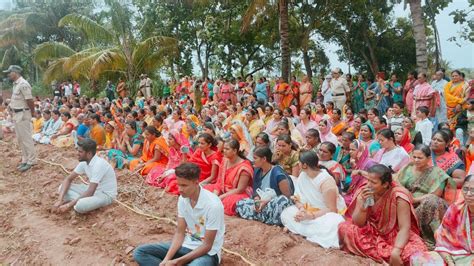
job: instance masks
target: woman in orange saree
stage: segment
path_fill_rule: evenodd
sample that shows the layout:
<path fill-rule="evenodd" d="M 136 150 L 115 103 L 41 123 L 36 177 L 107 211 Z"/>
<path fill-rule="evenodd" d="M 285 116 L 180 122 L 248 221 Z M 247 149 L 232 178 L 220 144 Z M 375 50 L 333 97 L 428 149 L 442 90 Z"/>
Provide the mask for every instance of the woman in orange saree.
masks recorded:
<path fill-rule="evenodd" d="M 166 140 L 162 137 L 160 132 L 156 130 L 156 128 L 152 126 L 147 126 L 144 133 L 145 137 L 145 141 L 143 146 L 142 155 L 139 159 L 132 160 L 130 163 L 130 170 L 139 172 L 143 176 L 147 175 L 155 166 L 166 166 L 168 159 L 168 147 L 166 143 Z"/>
<path fill-rule="evenodd" d="M 419 234 L 418 223 L 412 203 L 412 198 L 407 190 L 400 186 L 392 182 L 391 170 L 386 166 L 378 164 L 369 168 L 366 177 L 368 181 L 366 185 L 360 188 L 356 193 L 352 202 L 348 208 L 346 214 L 349 220 L 339 225 L 339 235 L 343 250 L 359 256 L 368 257 L 379 263 L 387 262 L 391 265 L 398 265 L 407 264 L 413 254 L 419 251 L 426 251 L 427 248 Z M 373 202 L 368 201 L 369 197 L 373 199 Z"/>
<path fill-rule="evenodd" d="M 305 106 L 311 102 L 312 96 L 313 87 L 307 76 L 305 75 L 302 80 L 302 82 L 299 89 L 299 106 L 300 110 L 304 108 L 305 108 Z"/>
<path fill-rule="evenodd" d="M 240 146 L 238 141 L 233 139 L 224 143 L 224 156 L 225 156 L 220 165 L 217 183 L 204 186 L 204 188 L 218 195 L 224 206 L 224 214 L 231 216 L 235 216 L 236 212 L 235 210 L 237 202 L 243 199 L 249 198 L 253 193 L 252 186 L 253 169 L 251 163 L 239 152 Z"/>
<path fill-rule="evenodd" d="M 276 93 L 280 95 L 281 103 L 281 109 L 287 108 L 290 106 L 294 96 L 293 97 L 293 92 L 290 87 L 289 84 L 284 81 L 283 78 L 280 77 L 279 83 L 277 88 Z"/>
<path fill-rule="evenodd" d="M 460 71 L 454 70 L 451 74 L 452 80 L 445 85 L 444 90 L 444 95 L 447 107 L 447 113 L 448 119 L 452 119 L 456 114 L 455 110 L 457 105 L 462 105 L 465 97 L 464 90 L 465 82 L 462 80 Z"/>

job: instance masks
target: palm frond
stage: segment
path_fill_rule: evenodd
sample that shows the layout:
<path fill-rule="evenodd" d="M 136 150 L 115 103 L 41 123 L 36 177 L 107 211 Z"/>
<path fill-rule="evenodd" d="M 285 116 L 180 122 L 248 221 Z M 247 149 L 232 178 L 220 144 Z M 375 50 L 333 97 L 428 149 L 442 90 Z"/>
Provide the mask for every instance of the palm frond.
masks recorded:
<path fill-rule="evenodd" d="M 174 38 L 161 36 L 153 36 L 137 44 L 132 54 L 132 62 L 137 68 L 141 68 L 145 61 L 147 61 L 150 54 L 158 53 L 165 57 L 175 57 L 179 53 L 178 44 L 178 40 Z"/>
<path fill-rule="evenodd" d="M 102 73 L 113 71 L 111 72 L 123 71 L 127 71 L 127 63 L 125 57 L 123 53 L 117 49 L 108 49 L 110 50 L 103 51 L 100 56 L 97 57 L 90 70 L 90 74 L 91 78 L 95 79 L 99 78 Z"/>
<path fill-rule="evenodd" d="M 96 60 L 102 53 L 101 51 L 87 55 L 84 54 L 84 56 L 80 58 L 78 56 L 77 61 L 74 65 L 69 71 L 69 72 L 73 78 L 78 78 L 82 76 L 88 77 L 89 79 L 91 72 L 91 70 L 92 66 Z"/>
<path fill-rule="evenodd" d="M 107 42 L 113 40 L 113 34 L 105 28 L 100 25 L 96 22 L 89 18 L 85 16 L 77 14 L 68 14 L 61 19 L 58 24 L 60 27 L 67 26 L 80 30 L 86 35 L 88 39 L 92 41 L 103 42 Z"/>
<path fill-rule="evenodd" d="M 64 67 L 65 71 L 71 73 L 73 72 L 73 68 L 81 61 L 85 58 L 98 53 L 100 49 L 96 47 L 91 47 L 93 48 L 86 49 L 78 52 L 68 57 L 65 63 L 64 62 Z"/>
<path fill-rule="evenodd" d="M 63 63 L 68 59 L 64 58 L 59 58 L 61 59 L 56 60 L 50 64 L 46 70 L 43 75 L 43 81 L 45 84 L 49 84 L 54 80 L 59 80 L 67 78 L 69 74 L 64 71 Z"/>
<path fill-rule="evenodd" d="M 41 65 L 47 62 L 52 60 L 61 58 L 68 57 L 76 53 L 75 51 L 65 44 L 60 42 L 46 42 L 37 46 L 33 53 L 33 60 L 35 64 Z"/>

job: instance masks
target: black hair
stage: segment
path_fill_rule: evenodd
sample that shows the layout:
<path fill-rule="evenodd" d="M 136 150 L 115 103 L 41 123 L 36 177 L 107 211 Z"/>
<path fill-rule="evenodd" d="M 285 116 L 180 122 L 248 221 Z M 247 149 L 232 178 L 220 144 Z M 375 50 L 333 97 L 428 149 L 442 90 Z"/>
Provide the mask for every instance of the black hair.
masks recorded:
<path fill-rule="evenodd" d="M 377 133 L 388 139 L 392 139 L 393 142 L 396 143 L 394 133 L 393 131 L 387 128 L 381 130 Z"/>
<path fill-rule="evenodd" d="M 283 141 L 288 144 L 291 145 L 291 149 L 296 150 L 298 149 L 298 147 L 292 140 L 290 135 L 279 135 L 276 140 L 277 142 L 279 141 Z"/>
<path fill-rule="evenodd" d="M 429 111 L 428 107 L 424 106 L 421 106 L 417 108 L 417 112 L 418 111 L 426 115 L 427 116 L 428 116 L 430 111 Z"/>
<path fill-rule="evenodd" d="M 265 159 L 268 163 L 272 163 L 272 152 L 270 148 L 268 147 L 260 147 L 256 149 L 255 148 L 254 155 L 255 156 L 262 158 L 266 158 Z"/>
<path fill-rule="evenodd" d="M 132 121 L 125 123 L 130 126 L 133 130 L 137 131 L 137 123 L 135 121 Z"/>
<path fill-rule="evenodd" d="M 404 107 L 405 106 L 403 102 L 399 101 L 398 102 L 394 102 L 393 105 L 396 105 L 400 107 L 400 109 L 403 109 Z"/>
<path fill-rule="evenodd" d="M 286 119 L 281 121 L 280 121 L 277 126 L 277 128 L 280 127 L 282 127 L 289 131 L 290 130 L 289 128 L 289 124 L 287 120 Z"/>
<path fill-rule="evenodd" d="M 97 145 L 95 141 L 89 138 L 84 138 L 86 139 L 79 140 L 77 144 L 83 150 L 87 153 L 88 152 L 90 152 L 95 155 L 97 147 Z"/>
<path fill-rule="evenodd" d="M 333 115 L 335 113 L 340 116 L 342 115 L 342 113 L 340 109 L 336 108 L 333 109 Z"/>
<path fill-rule="evenodd" d="M 383 124 L 387 125 L 387 122 L 385 118 L 383 117 L 377 116 L 376 118 L 378 119 L 381 124 Z"/>
<path fill-rule="evenodd" d="M 431 150 L 428 146 L 423 144 L 421 144 L 417 145 L 414 149 L 414 151 L 421 151 L 426 157 L 430 157 L 431 155 Z"/>
<path fill-rule="evenodd" d="M 212 130 L 212 132 L 215 132 L 215 127 L 212 122 L 205 122 L 203 126 L 208 129 Z"/>
<path fill-rule="evenodd" d="M 257 138 L 263 139 L 262 140 L 265 144 L 269 144 L 270 143 L 270 139 L 268 134 L 264 132 L 260 132 L 256 137 Z"/>
<path fill-rule="evenodd" d="M 61 113 L 60 114 L 59 110 L 54 110 L 52 111 L 53 113 L 54 114 L 59 116 Z"/>
<path fill-rule="evenodd" d="M 346 131 L 342 133 L 342 136 L 344 136 L 348 138 L 351 142 L 356 139 L 355 134 L 352 132 L 348 132 Z"/>
<path fill-rule="evenodd" d="M 453 70 L 451 73 L 451 76 L 453 73 L 457 73 L 460 77 L 462 75 L 461 71 L 460 71 L 456 69 L 457 70 Z"/>
<path fill-rule="evenodd" d="M 224 144 L 230 145 L 229 146 L 229 147 L 235 150 L 237 150 L 237 155 L 241 158 L 245 160 L 247 159 L 243 153 L 240 149 L 240 143 L 235 139 L 229 139 L 231 140 L 227 140 Z"/>
<path fill-rule="evenodd" d="M 156 137 L 160 137 L 161 135 L 161 134 L 155 127 L 151 126 L 147 126 L 145 129 L 145 131 L 147 131 L 151 134 L 152 134 Z"/>
<path fill-rule="evenodd" d="M 328 141 L 324 142 L 321 144 L 321 146 L 324 145 L 326 146 L 328 150 L 331 154 L 331 155 L 335 155 L 334 154 L 336 150 L 336 146 L 331 142 Z"/>
<path fill-rule="evenodd" d="M 200 176 L 201 170 L 196 164 L 188 162 L 181 163 L 181 164 L 175 168 L 175 175 L 179 178 L 183 178 L 189 180 L 198 180 Z"/>
<path fill-rule="evenodd" d="M 446 126 L 449 127 L 449 124 L 446 122 L 440 122 L 437 127 L 438 130 L 440 130 L 446 127 Z"/>
<path fill-rule="evenodd" d="M 163 117 L 159 114 L 158 114 L 154 116 L 154 120 L 155 120 L 161 124 L 163 124 Z"/>
<path fill-rule="evenodd" d="M 464 183 L 468 182 L 472 181 L 471 180 L 474 176 L 474 174 L 472 174 L 467 176 L 466 175 L 464 182 Z"/>
<path fill-rule="evenodd" d="M 379 110 L 376 108 L 372 108 L 368 110 L 373 113 L 375 114 L 373 115 L 379 116 L 380 114 Z"/>
<path fill-rule="evenodd" d="M 416 79 L 418 75 L 418 72 L 416 71 L 412 71 L 410 72 L 409 73 L 409 74 L 414 76 Z"/>
<path fill-rule="evenodd" d="M 89 115 L 89 118 L 95 120 L 99 123 L 101 122 L 100 119 L 99 115 L 98 115 L 94 113 L 93 113 Z"/>
<path fill-rule="evenodd" d="M 211 147 L 215 147 L 217 144 L 217 142 L 215 138 L 211 135 L 207 133 L 201 133 L 198 138 L 198 139 L 202 138 L 204 139 L 206 143 L 211 144 Z"/>
<path fill-rule="evenodd" d="M 318 156 L 317 156 L 316 152 L 312 151 L 304 151 L 300 153 L 299 157 L 299 161 L 304 164 L 308 165 L 308 167 L 313 169 L 318 168 L 319 160 Z"/>
<path fill-rule="evenodd" d="M 389 183 L 389 185 L 392 181 L 392 176 L 393 170 L 389 167 L 386 166 L 382 164 L 378 164 L 374 165 L 368 169 L 368 173 L 374 173 L 380 176 L 380 181 L 381 179 L 382 184 L 387 183 Z"/>
<path fill-rule="evenodd" d="M 49 110 L 44 110 L 43 113 L 49 115 L 51 115 L 51 111 Z"/>
<path fill-rule="evenodd" d="M 436 134 L 440 135 L 443 140 L 446 144 L 446 151 L 449 151 L 449 145 L 453 136 L 451 131 L 446 129 L 443 129 L 439 130 L 434 133 L 432 139 Z"/>
<path fill-rule="evenodd" d="M 309 135 L 310 136 L 318 139 L 318 142 L 320 142 L 320 134 L 318 130 L 314 128 L 311 128 L 307 130 L 306 135 Z"/>
<path fill-rule="evenodd" d="M 356 118 L 353 119 L 359 118 L 361 121 L 361 127 L 362 125 L 363 124 L 367 122 L 367 119 L 363 116 L 359 115 L 358 114 Z"/>
<path fill-rule="evenodd" d="M 63 112 L 62 115 L 63 115 L 69 119 L 71 118 L 71 114 L 70 113 L 66 111 L 67 112 Z"/>

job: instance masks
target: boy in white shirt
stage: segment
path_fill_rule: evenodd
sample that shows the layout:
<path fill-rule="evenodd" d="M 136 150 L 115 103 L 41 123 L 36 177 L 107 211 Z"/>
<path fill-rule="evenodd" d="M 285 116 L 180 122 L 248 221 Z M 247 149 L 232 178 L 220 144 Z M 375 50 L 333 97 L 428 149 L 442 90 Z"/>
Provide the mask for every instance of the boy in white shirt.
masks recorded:
<path fill-rule="evenodd" d="M 417 108 L 416 113 L 417 118 L 419 119 L 416 123 L 416 125 L 415 130 L 421 133 L 423 141 L 423 144 L 429 146 L 431 141 L 432 136 L 433 126 L 432 122 L 428 119 L 429 111 L 429 110 L 426 106 L 422 106 Z"/>
<path fill-rule="evenodd" d="M 116 176 L 113 167 L 104 159 L 96 155 L 96 150 L 97 146 L 95 141 L 91 139 L 78 140 L 79 163 L 74 170 L 63 182 L 59 189 L 59 198 L 52 208 L 52 212 L 61 213 L 65 212 L 73 208 L 77 213 L 86 213 L 91 211 L 111 204 L 117 195 L 117 185 Z M 84 174 L 88 177 L 90 184 L 71 184 L 74 179 Z"/>
<path fill-rule="evenodd" d="M 218 265 L 220 261 L 220 255 L 224 239 L 225 228 L 224 219 L 224 208 L 219 198 L 215 194 L 200 187 L 199 184 L 200 168 L 196 165 L 192 163 L 183 163 L 174 169 L 179 189 L 181 195 L 178 200 L 178 212 L 177 227 L 172 242 L 152 244 L 148 244 L 137 247 L 134 252 L 134 259 L 140 266 L 147 265 Z"/>

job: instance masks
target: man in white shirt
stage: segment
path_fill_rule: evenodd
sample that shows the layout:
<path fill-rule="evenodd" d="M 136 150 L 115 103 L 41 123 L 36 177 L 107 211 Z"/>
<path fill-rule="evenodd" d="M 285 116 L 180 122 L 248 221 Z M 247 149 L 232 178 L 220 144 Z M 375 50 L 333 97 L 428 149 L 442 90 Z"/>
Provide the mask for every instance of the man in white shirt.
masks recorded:
<path fill-rule="evenodd" d="M 330 82 L 330 88 L 332 99 L 334 103 L 336 108 L 340 110 L 343 110 L 344 104 L 345 104 L 348 97 L 348 93 L 350 92 L 350 89 L 345 78 L 341 77 L 341 70 L 340 68 L 336 68 L 331 71 L 332 78 Z"/>
<path fill-rule="evenodd" d="M 224 240 L 225 227 L 224 220 L 224 208 L 219 198 L 215 194 L 200 187 L 199 184 L 200 168 L 196 165 L 192 163 L 183 163 L 175 169 L 178 185 L 181 195 L 178 200 L 178 212 L 177 227 L 175 234 L 171 243 L 166 243 L 148 244 L 137 247 L 134 252 L 134 259 L 140 266 L 147 265 L 219 265 L 221 251 Z"/>
<path fill-rule="evenodd" d="M 443 122 L 447 122 L 447 110 L 444 93 L 444 88 L 447 83 L 449 83 L 443 78 L 445 74 L 441 71 L 437 71 L 431 84 L 431 87 L 439 94 L 440 98 L 440 104 L 437 108 L 435 113 L 435 117 L 432 121 L 433 123 L 436 128 L 438 124 Z"/>
<path fill-rule="evenodd" d="M 416 113 L 417 119 L 418 117 L 418 121 L 416 124 L 415 130 L 421 133 L 423 142 L 423 144 L 429 146 L 431 141 L 432 135 L 433 126 L 432 122 L 428 119 L 429 114 L 429 110 L 427 106 L 422 106 L 417 108 Z"/>
<path fill-rule="evenodd" d="M 58 213 L 63 213 L 73 208 L 77 213 L 86 213 L 91 211 L 111 204 L 117 195 L 117 185 L 116 176 L 113 167 L 104 159 L 96 155 L 96 150 L 97 146 L 95 141 L 91 139 L 78 140 L 79 163 L 74 170 L 63 182 L 59 189 L 59 200 L 54 204 L 52 211 Z M 74 179 L 84 174 L 89 178 L 89 185 L 83 184 L 71 184 Z"/>

